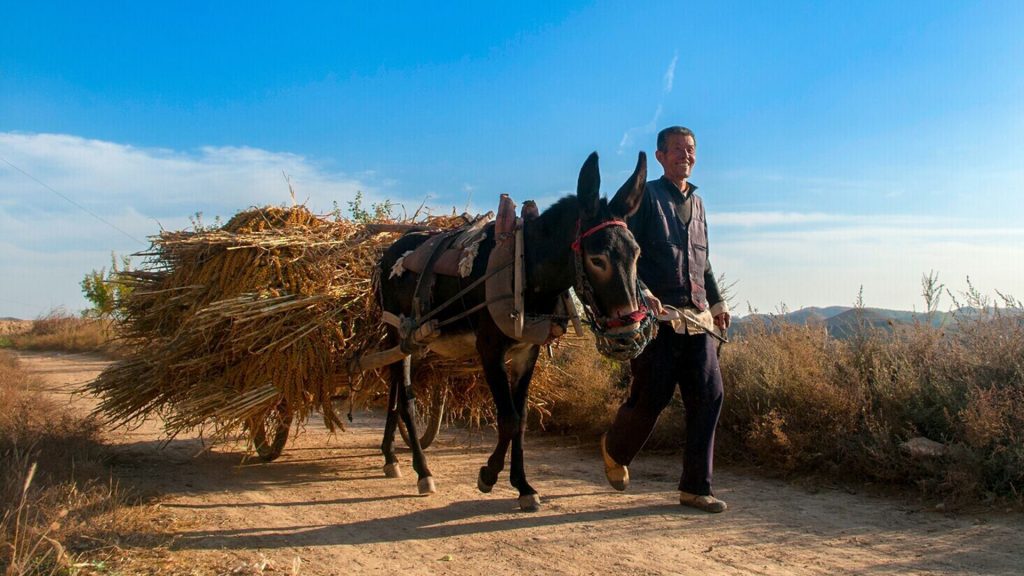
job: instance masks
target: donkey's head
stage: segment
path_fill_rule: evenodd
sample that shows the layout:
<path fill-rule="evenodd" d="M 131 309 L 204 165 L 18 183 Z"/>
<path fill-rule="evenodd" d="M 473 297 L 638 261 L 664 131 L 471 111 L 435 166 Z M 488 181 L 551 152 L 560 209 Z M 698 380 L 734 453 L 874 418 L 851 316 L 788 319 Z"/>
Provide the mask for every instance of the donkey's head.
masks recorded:
<path fill-rule="evenodd" d="M 598 346 L 602 353 L 620 359 L 628 359 L 637 356 L 652 336 L 655 324 L 652 313 L 647 308 L 640 293 L 636 269 L 639 247 L 623 221 L 638 210 L 646 182 L 646 155 L 640 152 L 635 170 L 609 202 L 600 197 L 600 180 L 597 152 L 590 155 L 581 169 L 578 182 L 577 197 L 580 208 L 576 240 L 573 244 L 576 264 L 575 289 L 587 309 L 587 315 L 598 341 Z"/>

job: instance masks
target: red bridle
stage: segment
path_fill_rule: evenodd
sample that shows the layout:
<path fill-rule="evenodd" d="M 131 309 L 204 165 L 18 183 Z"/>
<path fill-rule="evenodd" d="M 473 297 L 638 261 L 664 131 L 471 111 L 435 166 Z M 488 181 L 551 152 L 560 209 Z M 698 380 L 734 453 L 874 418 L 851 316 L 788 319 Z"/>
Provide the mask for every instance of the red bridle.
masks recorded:
<path fill-rule="evenodd" d="M 581 234 L 580 233 L 581 222 L 578 219 L 577 224 L 577 232 L 575 241 L 571 245 L 573 250 L 576 252 L 581 252 L 581 243 L 583 239 L 591 235 L 604 228 L 612 226 L 620 226 L 625 227 L 627 226 L 625 222 L 620 220 L 608 220 L 597 224 Z"/>
<path fill-rule="evenodd" d="M 588 236 L 604 228 L 612 226 L 618 226 L 627 227 L 626 222 L 619 220 L 608 220 L 600 223 L 580 234 L 581 221 L 577 220 L 577 238 L 572 244 L 572 248 L 576 253 L 581 253 L 582 247 L 582 240 Z M 604 323 L 603 328 L 606 329 L 630 325 L 640 322 L 648 315 L 648 308 L 641 304 L 639 309 L 627 315 L 611 319 Z"/>

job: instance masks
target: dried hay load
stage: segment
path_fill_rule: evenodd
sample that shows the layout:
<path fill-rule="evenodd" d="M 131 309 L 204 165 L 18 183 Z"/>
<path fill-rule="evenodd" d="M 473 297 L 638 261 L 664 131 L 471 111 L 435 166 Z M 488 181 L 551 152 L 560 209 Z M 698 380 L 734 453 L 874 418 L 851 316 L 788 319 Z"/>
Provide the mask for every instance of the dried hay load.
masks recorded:
<path fill-rule="evenodd" d="M 164 232 L 153 238 L 143 269 L 126 272 L 121 279 L 132 286 L 119 327 L 121 335 L 136 353 L 108 369 L 86 387 L 102 399 L 97 410 L 115 424 L 130 424 L 156 413 L 163 418 L 168 436 L 195 429 L 211 430 L 214 438 L 235 432 L 249 420 L 257 421 L 281 405 L 300 422 L 319 411 L 330 430 L 343 427 L 331 400 L 348 385 L 386 392 L 385 383 L 372 372 L 347 375 L 344 368 L 354 355 L 383 347 L 384 327 L 372 292 L 374 269 L 384 249 L 398 237 L 396 233 L 378 233 L 376 228 L 344 219 L 326 220 L 299 206 L 254 208 L 240 213 L 220 228 Z M 479 422 L 489 414 L 490 398 L 476 362 L 454 362 L 429 355 L 417 371 L 417 389 L 445 386 L 453 413 Z M 542 413 L 551 396 L 543 367 L 538 367 L 533 405 Z M 428 219 L 426 227 L 445 228 L 465 223 L 462 217 Z"/>
<path fill-rule="evenodd" d="M 125 316 L 120 324 L 121 335 L 137 353 L 106 371 L 88 387 L 103 398 L 98 409 L 116 423 L 131 423 L 155 412 L 164 417 L 169 435 L 212 424 L 215 432 L 233 430 L 248 419 L 258 417 L 284 401 L 292 415 L 304 420 L 314 410 L 321 412 L 331 430 L 341 424 L 330 403 L 340 384 L 336 363 L 356 340 L 364 341 L 381 332 L 371 293 L 373 269 L 383 248 L 393 239 L 393 235 L 372 233 L 366 227 L 346 220 L 328 221 L 300 206 L 291 208 L 256 208 L 238 214 L 221 228 L 161 233 L 153 238 L 144 269 L 127 273 L 123 279 L 134 287 L 129 298 L 122 304 Z"/>

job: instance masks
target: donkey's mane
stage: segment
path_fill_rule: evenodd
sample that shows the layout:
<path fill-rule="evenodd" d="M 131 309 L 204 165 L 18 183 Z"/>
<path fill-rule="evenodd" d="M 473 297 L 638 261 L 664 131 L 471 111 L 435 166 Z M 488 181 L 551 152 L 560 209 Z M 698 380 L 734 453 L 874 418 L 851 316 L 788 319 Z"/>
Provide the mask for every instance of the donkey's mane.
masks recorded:
<path fill-rule="evenodd" d="M 551 231 L 549 226 L 562 226 L 565 221 L 573 220 L 578 216 L 569 217 L 569 214 L 578 215 L 580 211 L 580 206 L 578 198 L 575 194 L 570 194 L 558 200 L 541 214 L 545 230 Z M 606 218 L 608 217 L 608 203 L 607 199 L 602 197 L 600 200 L 598 214 Z"/>

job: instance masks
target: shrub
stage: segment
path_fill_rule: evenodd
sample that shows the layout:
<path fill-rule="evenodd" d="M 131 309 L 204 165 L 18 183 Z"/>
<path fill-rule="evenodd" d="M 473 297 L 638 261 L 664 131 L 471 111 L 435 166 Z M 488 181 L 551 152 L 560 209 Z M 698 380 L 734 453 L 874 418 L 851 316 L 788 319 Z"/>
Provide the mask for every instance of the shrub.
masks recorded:
<path fill-rule="evenodd" d="M 943 328 L 924 321 L 886 331 L 862 325 L 847 341 L 828 338 L 822 326 L 758 325 L 725 350 L 722 360 L 726 399 L 718 436 L 719 453 L 727 460 L 756 463 L 781 472 L 822 472 L 877 481 L 915 484 L 928 493 L 949 497 L 990 498 L 997 495 L 1018 498 L 1024 481 L 1024 347 L 1024 321 L 1013 311 L 959 316 L 954 324 Z M 946 445 L 946 456 L 917 459 L 900 448 L 903 442 L 921 436 Z"/>
<path fill-rule="evenodd" d="M 93 270 L 85 275 L 80 283 L 83 294 L 88 301 L 93 304 L 93 308 L 86 311 L 86 315 L 92 317 L 121 317 L 123 311 L 122 304 L 131 294 L 133 287 L 132 283 L 124 281 L 124 274 L 131 271 L 131 258 L 123 255 L 120 259 L 120 265 L 116 254 L 111 253 L 111 270 L 104 268 L 97 270 Z"/>
<path fill-rule="evenodd" d="M 858 420 L 858 405 L 861 397 L 857 388 L 837 377 L 842 365 L 835 362 L 844 354 L 837 341 L 828 337 L 821 326 L 782 325 L 775 331 L 762 322 L 741 340 L 723 348 L 722 368 L 726 394 L 720 426 L 720 442 L 727 454 L 750 456 L 744 460 L 752 463 L 773 465 L 788 470 L 811 470 L 837 466 L 851 449 L 847 441 L 855 432 Z M 838 442 L 822 442 L 822 438 L 838 439 Z"/>
<path fill-rule="evenodd" d="M 8 340 L 14 348 L 26 350 L 56 350 L 68 352 L 97 352 L 117 356 L 123 352 L 122 347 L 116 340 L 111 319 L 103 318 L 78 317 L 69 313 L 65 309 L 58 308 L 33 321 L 31 329 L 27 333 L 10 335 Z"/>
<path fill-rule="evenodd" d="M 552 380 L 551 389 L 558 391 L 558 398 L 547 407 L 550 413 L 540 424 L 549 432 L 578 435 L 583 437 L 596 436 L 603 432 L 610 423 L 619 404 L 625 397 L 629 365 L 608 359 L 597 353 L 593 340 L 589 337 L 583 340 L 575 340 L 570 344 L 560 346 L 555 352 L 551 366 Z"/>

